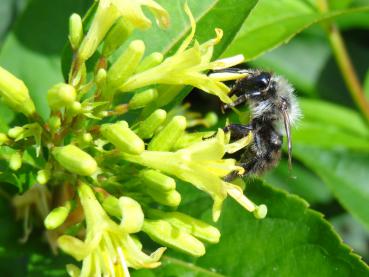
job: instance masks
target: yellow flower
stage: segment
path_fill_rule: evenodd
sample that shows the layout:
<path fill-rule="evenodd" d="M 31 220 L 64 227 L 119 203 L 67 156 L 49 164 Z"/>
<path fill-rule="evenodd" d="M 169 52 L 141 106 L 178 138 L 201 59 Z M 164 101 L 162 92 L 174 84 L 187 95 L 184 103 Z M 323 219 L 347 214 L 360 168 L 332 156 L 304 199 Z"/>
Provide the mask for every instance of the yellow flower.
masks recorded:
<path fill-rule="evenodd" d="M 235 159 L 222 159 L 228 148 L 229 136 L 225 136 L 223 130 L 219 129 L 216 137 L 203 141 L 198 142 L 176 152 L 154 151 L 145 151 L 138 155 L 133 155 L 122 152 L 122 157 L 128 161 L 140 164 L 144 166 L 159 170 L 166 174 L 176 176 L 176 177 L 192 184 L 198 188 L 210 194 L 214 201 L 213 210 L 213 220 L 219 219 L 222 203 L 228 194 L 234 198 L 244 207 L 250 211 L 254 211 L 256 206 L 242 194 L 242 189 L 240 194 L 235 185 L 226 182 L 221 178 L 233 171 L 237 171 L 243 173 L 244 169 L 236 165 Z M 251 141 L 250 140 L 243 140 L 243 147 Z"/>
<path fill-rule="evenodd" d="M 58 243 L 61 249 L 78 260 L 83 260 L 81 272 L 73 266 L 68 267 L 69 271 L 72 276 L 129 276 L 128 267 L 137 269 L 142 268 L 154 268 L 160 265 L 159 259 L 166 248 L 160 248 L 150 255 L 143 253 L 139 244 L 128 232 L 132 231 L 137 232 L 142 228 L 143 222 L 143 214 L 137 203 L 131 199 L 128 202 L 126 198 L 120 201 L 123 216 L 124 214 L 124 208 L 129 209 L 129 213 L 135 212 L 135 216 L 129 217 L 129 221 L 122 219 L 121 225 L 117 225 L 105 212 L 96 198 L 92 190 L 88 185 L 81 183 L 78 188 L 78 192 L 85 215 L 87 228 L 85 242 L 68 235 L 63 235 L 58 239 Z"/>
<path fill-rule="evenodd" d="M 96 13 L 89 30 L 82 42 L 78 52 L 78 57 L 84 61 L 91 57 L 109 30 L 118 18 L 121 17 L 126 21 L 127 25 L 141 29 L 146 29 L 151 26 L 151 22 L 145 15 L 142 10 L 142 6 L 146 6 L 154 15 L 159 25 L 165 27 L 169 25 L 169 16 L 166 10 L 154 1 L 152 0 L 100 0 L 98 6 Z"/>
<path fill-rule="evenodd" d="M 230 67 L 243 62 L 244 58 L 241 54 L 230 58 L 210 62 L 213 55 L 214 46 L 221 40 L 223 33 L 221 29 L 215 29 L 216 37 L 202 44 L 195 41 L 192 47 L 189 46 L 193 39 L 195 33 L 196 25 L 195 21 L 187 5 L 185 5 L 185 11 L 189 17 L 191 24 L 192 30 L 188 37 L 184 40 L 182 44 L 174 55 L 165 59 L 162 63 L 145 71 L 136 74 L 131 77 L 118 89 L 123 92 L 130 91 L 146 86 L 156 84 L 183 85 L 191 85 L 211 94 L 217 95 L 223 102 L 228 103 L 233 102 L 227 95 L 230 89 L 220 81 L 225 80 L 237 79 L 243 76 L 242 74 L 232 73 L 224 74 L 220 73 L 214 76 L 207 76 L 203 71 L 212 70 L 218 70 Z"/>

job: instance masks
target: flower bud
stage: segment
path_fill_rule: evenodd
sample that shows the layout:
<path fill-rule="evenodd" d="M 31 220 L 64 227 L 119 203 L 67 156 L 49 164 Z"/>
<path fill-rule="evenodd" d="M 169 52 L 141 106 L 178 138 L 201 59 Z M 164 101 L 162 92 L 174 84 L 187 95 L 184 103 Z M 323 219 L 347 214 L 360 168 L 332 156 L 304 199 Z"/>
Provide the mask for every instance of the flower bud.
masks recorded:
<path fill-rule="evenodd" d="M 164 220 L 169 223 L 173 226 L 181 230 L 186 230 L 187 232 L 200 239 L 210 243 L 218 243 L 220 238 L 220 233 L 218 229 L 204 222 L 197 219 L 191 217 L 185 214 L 177 212 L 165 212 L 158 210 L 149 210 L 149 216 L 155 219 L 160 219 Z"/>
<path fill-rule="evenodd" d="M 202 242 L 198 240 L 194 237 L 185 231 L 176 228 L 167 222 L 163 220 L 144 220 L 143 230 L 150 238 L 159 243 L 174 248 L 178 250 L 194 256 L 201 256 L 205 254 L 205 248 Z"/>
<path fill-rule="evenodd" d="M 104 46 L 102 52 L 103 56 L 108 57 L 125 42 L 132 32 L 133 30 L 133 26 L 126 20 L 122 17 L 120 17 L 115 23 L 108 33 L 104 41 Z"/>
<path fill-rule="evenodd" d="M 80 102 L 76 101 L 72 103 L 70 107 L 68 107 L 68 113 L 72 114 L 70 115 L 75 115 L 79 114 L 82 110 L 82 106 Z"/>
<path fill-rule="evenodd" d="M 10 155 L 9 162 L 9 167 L 14 171 L 16 171 L 21 168 L 22 164 L 22 157 L 20 152 L 14 152 L 14 153 Z"/>
<path fill-rule="evenodd" d="M 107 213 L 112 216 L 117 217 L 115 218 L 120 219 L 122 218 L 121 209 L 120 211 L 119 201 L 116 197 L 109 195 L 109 196 L 105 198 L 102 202 L 102 206 Z"/>
<path fill-rule="evenodd" d="M 145 146 L 143 141 L 128 127 L 128 123 L 124 121 L 122 121 L 112 124 L 106 124 L 102 125 L 100 130 L 104 138 L 108 140 L 108 141 L 116 146 L 121 151 L 130 153 L 135 154 L 140 154 L 145 150 Z"/>
<path fill-rule="evenodd" d="M 141 123 L 137 132 L 138 135 L 143 139 L 151 138 L 154 134 L 154 133 L 157 129 L 159 127 L 163 124 L 166 119 L 166 115 L 167 115 L 166 111 L 161 109 L 159 109 L 154 112 L 142 122 Z"/>
<path fill-rule="evenodd" d="M 67 218 L 69 214 L 71 207 L 70 203 L 68 201 L 67 204 L 65 206 L 61 206 L 53 209 L 47 216 L 44 220 L 44 225 L 48 230 L 52 230 L 57 228 L 63 224 Z"/>
<path fill-rule="evenodd" d="M 164 58 L 163 54 L 162 54 L 158 52 L 153 52 L 155 53 L 152 53 L 143 59 L 143 60 L 139 65 L 135 73 L 143 72 L 144 71 L 154 67 L 158 65 L 162 62 Z"/>
<path fill-rule="evenodd" d="M 55 110 L 73 105 L 74 102 L 76 98 L 76 92 L 74 87 L 68 84 L 62 83 L 58 83 L 60 84 L 55 85 L 50 89 L 49 89 L 47 98 L 48 102 L 49 105 L 51 109 Z"/>
<path fill-rule="evenodd" d="M 258 206 L 257 206 L 254 211 L 253 213 L 255 217 L 255 218 L 260 219 L 262 219 L 266 217 L 267 213 L 267 206 L 263 204 Z"/>
<path fill-rule="evenodd" d="M 8 135 L 10 138 L 17 139 L 21 138 L 24 132 L 25 131 L 23 127 L 17 126 L 15 127 L 14 127 L 8 130 Z"/>
<path fill-rule="evenodd" d="M 97 72 L 96 77 L 95 75 L 95 80 L 96 84 L 99 89 L 103 89 L 104 88 L 106 83 L 107 73 L 105 69 L 104 68 L 100 68 Z"/>
<path fill-rule="evenodd" d="M 120 86 L 134 72 L 138 65 L 141 60 L 145 50 L 145 46 L 143 41 L 139 40 L 134 40 L 136 41 L 132 41 L 128 47 L 120 56 L 114 63 L 108 71 L 107 80 L 108 85 L 111 90 L 114 90 Z"/>
<path fill-rule="evenodd" d="M 213 112 L 208 112 L 210 113 L 207 113 L 204 119 L 204 124 L 205 122 L 206 127 L 211 127 L 217 124 L 218 120 L 218 118 L 217 114 Z"/>
<path fill-rule="evenodd" d="M 9 140 L 6 134 L 2 133 L 0 133 L 0 146 L 8 142 Z"/>
<path fill-rule="evenodd" d="M 153 199 L 154 200 L 160 204 L 167 206 L 173 207 L 177 207 L 180 204 L 181 200 L 181 195 L 175 190 L 166 191 L 166 192 L 150 188 L 149 189 L 148 187 L 147 192 Z"/>
<path fill-rule="evenodd" d="M 37 173 L 36 179 L 39 184 L 43 185 L 47 183 L 49 181 L 50 177 L 50 171 L 45 169 L 41 170 L 40 169 Z"/>
<path fill-rule="evenodd" d="M 53 133 L 59 129 L 61 125 L 61 120 L 59 116 L 51 116 L 48 121 L 48 124 L 50 129 Z"/>
<path fill-rule="evenodd" d="M 176 142 L 184 133 L 184 131 L 186 127 L 186 118 L 183 116 L 175 116 L 151 141 L 148 146 L 148 150 L 157 151 L 167 151 L 171 150 L 173 146 Z"/>
<path fill-rule="evenodd" d="M 139 203 L 131 198 L 127 197 L 120 197 L 119 200 L 119 205 L 121 210 L 122 218 L 120 225 L 126 233 L 135 233 L 141 231 L 143 225 L 144 219 L 144 215 L 141 207 Z"/>
<path fill-rule="evenodd" d="M 52 151 L 52 153 L 55 158 L 64 168 L 73 173 L 85 176 L 89 176 L 97 171 L 97 164 L 93 157 L 76 146 L 70 144 L 70 145 L 59 147 L 55 147 Z"/>
<path fill-rule="evenodd" d="M 153 189 L 160 191 L 168 191 L 175 190 L 176 186 L 176 183 L 174 179 L 155 170 L 149 169 L 147 170 L 142 170 L 139 175 L 143 180 L 144 181 L 146 186 Z"/>
<path fill-rule="evenodd" d="M 75 13 L 71 15 L 69 19 L 69 36 L 68 36 L 72 49 L 74 50 L 78 49 L 79 46 L 83 38 L 83 26 L 81 16 Z"/>
<path fill-rule="evenodd" d="M 142 108 L 149 104 L 150 103 L 157 98 L 158 94 L 156 89 L 147 89 L 147 90 L 140 92 L 134 94 L 134 95 L 129 102 L 129 109 L 133 109 L 131 110 Z"/>
<path fill-rule="evenodd" d="M 24 82 L 17 78 L 13 75 L 1 67 L 0 68 L 0 95 L 3 99 L 5 103 L 17 112 L 21 112 L 27 116 L 29 116 L 35 113 L 35 107 L 33 102 L 29 94 L 28 89 L 25 85 Z"/>

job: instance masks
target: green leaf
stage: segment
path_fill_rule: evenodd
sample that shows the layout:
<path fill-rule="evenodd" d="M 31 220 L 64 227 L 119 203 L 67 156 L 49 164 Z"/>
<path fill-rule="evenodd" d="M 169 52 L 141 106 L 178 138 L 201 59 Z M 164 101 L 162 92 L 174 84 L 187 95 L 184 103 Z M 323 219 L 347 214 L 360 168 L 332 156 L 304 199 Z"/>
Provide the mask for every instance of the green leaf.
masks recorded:
<path fill-rule="evenodd" d="M 311 204 L 320 203 L 325 203 L 329 201 L 332 197 L 330 191 L 326 186 L 323 181 L 310 170 L 305 167 L 297 162 L 297 161 L 293 163 L 292 170 L 289 170 L 289 166 L 286 159 L 282 159 L 279 163 L 277 167 L 273 170 L 265 175 L 264 178 L 268 184 L 281 188 L 291 193 L 296 194 L 306 200 Z"/>
<path fill-rule="evenodd" d="M 268 216 L 262 220 L 257 220 L 233 201 L 227 201 L 218 225 L 221 230 L 222 236 L 219 244 L 208 246 L 206 255 L 198 259 L 188 259 L 184 260 L 177 257 L 164 257 L 162 267 L 151 272 L 145 270 L 134 272 L 133 276 L 244 276 L 367 276 L 369 272 L 368 267 L 341 241 L 328 222 L 324 220 L 321 214 L 309 209 L 306 203 L 299 198 L 271 188 L 258 181 L 247 184 L 246 194 L 258 203 L 266 203 L 268 207 Z M 187 211 L 198 211 L 199 198 L 186 207 Z M 210 213 L 206 212 L 206 217 Z"/>
<path fill-rule="evenodd" d="M 17 22 L 15 28 L 6 39 L 0 54 L 0 64 L 19 78 L 23 80 L 29 89 L 38 111 L 45 118 L 48 114 L 48 110 L 46 98 L 46 93 L 49 87 L 54 84 L 63 80 L 60 68 L 60 55 L 67 39 L 68 23 L 68 19 L 71 13 L 75 12 L 80 13 L 85 10 L 90 1 L 82 0 L 57 0 L 53 1 L 43 0 L 32 0 L 27 7 L 22 15 Z"/>
<path fill-rule="evenodd" d="M 368 211 L 369 195 L 369 176 L 368 172 L 369 164 L 369 155 L 366 153 L 354 152 L 343 149 L 331 151 L 324 149 L 294 144 L 294 155 L 308 167 L 314 171 L 326 184 L 331 190 L 341 204 L 351 213 L 369 230 L 369 215 Z"/>
<path fill-rule="evenodd" d="M 326 102 L 315 100 L 300 99 L 300 103 L 303 113 L 304 118 L 293 131 L 292 137 L 294 142 L 303 145 L 308 145 L 322 147 L 329 149 L 345 148 L 350 149 L 368 151 L 369 147 L 368 139 L 369 137 L 369 131 L 365 123 L 358 113 L 350 109 L 346 108 Z"/>
<path fill-rule="evenodd" d="M 282 44 L 287 42 L 298 33 L 316 23 L 343 15 L 353 13 L 368 11 L 369 6 L 362 7 L 329 12 L 322 14 L 305 1 L 287 0 L 276 1 L 266 0 L 260 0 L 244 23 L 242 27 L 239 31 L 234 41 L 232 42 L 223 55 L 234 55 L 242 52 L 247 60 L 251 60 L 264 53 Z"/>

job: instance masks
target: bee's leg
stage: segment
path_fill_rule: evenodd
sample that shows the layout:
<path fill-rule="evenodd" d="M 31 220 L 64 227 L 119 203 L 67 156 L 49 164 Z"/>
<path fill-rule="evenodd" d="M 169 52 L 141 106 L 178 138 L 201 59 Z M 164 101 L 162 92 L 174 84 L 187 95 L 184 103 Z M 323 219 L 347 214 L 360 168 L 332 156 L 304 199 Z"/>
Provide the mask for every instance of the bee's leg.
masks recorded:
<path fill-rule="evenodd" d="M 231 124 L 224 127 L 223 130 L 226 133 L 230 132 L 231 134 L 231 141 L 240 139 L 247 136 L 252 129 L 253 128 L 249 125 L 237 124 Z M 209 139 L 214 137 L 217 135 L 218 131 L 217 130 L 214 134 L 208 137 L 202 139 Z"/>
<path fill-rule="evenodd" d="M 225 126 L 223 129 L 224 132 L 230 132 L 231 136 L 231 141 L 233 140 L 237 140 L 245 137 L 248 136 L 249 132 L 253 130 L 252 126 L 251 125 L 237 124 L 232 124 Z"/>
<path fill-rule="evenodd" d="M 232 107 L 235 107 L 241 104 L 246 102 L 250 99 L 252 99 L 261 95 L 263 93 L 259 91 L 255 91 L 251 92 L 245 93 L 239 96 L 234 102 L 227 104 L 222 105 L 222 110 L 224 110 L 228 109 Z M 229 93 L 232 94 L 232 91 Z"/>

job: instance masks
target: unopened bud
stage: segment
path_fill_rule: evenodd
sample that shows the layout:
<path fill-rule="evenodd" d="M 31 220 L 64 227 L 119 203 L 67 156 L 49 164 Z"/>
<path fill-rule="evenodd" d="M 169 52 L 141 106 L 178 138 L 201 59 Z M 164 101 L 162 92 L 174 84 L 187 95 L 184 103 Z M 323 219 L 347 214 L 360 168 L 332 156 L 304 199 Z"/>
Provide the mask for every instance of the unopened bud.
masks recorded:
<path fill-rule="evenodd" d="M 254 211 L 253 213 L 255 217 L 255 218 L 260 219 L 262 219 L 266 217 L 267 213 L 267 206 L 263 204 L 262 204 L 258 206 L 257 206 Z"/>
<path fill-rule="evenodd" d="M 160 219 L 164 220 L 172 225 L 178 229 L 185 230 L 189 233 L 200 239 L 210 243 L 218 243 L 220 238 L 220 233 L 218 229 L 204 222 L 194 218 L 182 213 L 176 212 L 165 212 L 158 210 L 149 210 L 149 216 L 155 219 Z"/>
<path fill-rule="evenodd" d="M 93 157 L 76 146 L 70 144 L 70 145 L 59 147 L 55 147 L 52 151 L 52 153 L 55 158 L 64 168 L 73 173 L 85 176 L 89 176 L 97 171 L 97 164 Z"/>
<path fill-rule="evenodd" d="M 1 67 L 0 68 L 0 96 L 2 96 L 4 102 L 13 109 L 17 112 L 21 112 L 27 116 L 29 116 L 35 113 L 35 107 L 33 102 L 29 94 L 28 89 L 25 85 L 23 81 L 17 78 L 13 75 Z"/>
<path fill-rule="evenodd" d="M 186 118 L 183 116 L 175 116 L 151 141 L 148 146 L 148 150 L 157 151 L 167 151 L 171 150 L 173 146 L 176 142 L 184 133 L 184 131 L 186 127 Z"/>
<path fill-rule="evenodd" d="M 139 203 L 131 198 L 127 197 L 120 197 L 119 200 L 119 205 L 121 210 L 122 218 L 120 225 L 125 232 L 130 233 L 135 233 L 141 231 L 144 220 L 144 215 L 141 207 Z"/>
<path fill-rule="evenodd" d="M 82 136 L 82 141 L 85 143 L 91 143 L 93 139 L 92 135 L 89 133 L 84 133 Z"/>
<path fill-rule="evenodd" d="M 14 171 L 16 171 L 21 168 L 22 164 L 22 157 L 20 152 L 14 152 L 14 153 L 10 155 L 9 162 L 9 167 Z"/>
<path fill-rule="evenodd" d="M 37 173 L 36 179 L 39 184 L 43 185 L 47 183 L 49 181 L 50 177 L 50 171 L 48 170 L 42 169 L 44 170 L 39 170 Z"/>
<path fill-rule="evenodd" d="M 207 113 L 204 119 L 204 124 L 205 122 L 206 127 L 211 127 L 217 124 L 218 120 L 218 118 L 217 114 L 213 112 L 208 112 L 210 113 Z"/>
<path fill-rule="evenodd" d="M 79 46 L 83 38 L 83 26 L 81 16 L 75 13 L 71 15 L 69 19 L 69 36 L 68 36 L 72 49 L 74 50 L 78 49 Z"/>
<path fill-rule="evenodd" d="M 107 213 L 112 216 L 116 217 L 117 219 L 121 219 L 122 217 L 121 211 L 120 209 L 119 202 L 118 198 L 115 197 L 110 195 L 111 196 L 106 197 L 102 202 L 102 206 Z"/>
<path fill-rule="evenodd" d="M 130 153 L 135 154 L 139 154 L 143 152 L 145 148 L 144 142 L 128 127 L 128 122 L 123 121 L 112 124 L 103 124 L 100 130 L 102 134 L 106 139 L 117 147 L 121 151 Z"/>
<path fill-rule="evenodd" d="M 21 138 L 24 132 L 25 131 L 23 127 L 17 126 L 15 127 L 14 127 L 8 130 L 8 136 L 11 138 L 16 139 Z"/>
<path fill-rule="evenodd" d="M 174 179 L 155 170 L 149 169 L 145 170 L 142 170 L 139 175 L 143 180 L 144 181 L 146 186 L 150 188 L 155 189 L 159 191 L 166 191 L 175 190 L 176 186 L 176 183 Z"/>
<path fill-rule="evenodd" d="M 48 121 L 48 124 L 51 131 L 53 132 L 57 131 L 60 127 L 61 125 L 61 120 L 59 116 L 51 116 Z"/>
<path fill-rule="evenodd" d="M 111 90 L 114 90 L 124 83 L 125 80 L 132 75 L 141 60 L 145 50 L 145 46 L 143 41 L 139 40 L 134 40 L 136 41 L 131 42 L 128 47 L 113 64 L 108 72 L 107 79 L 108 85 Z"/>
<path fill-rule="evenodd" d="M 162 54 L 158 52 L 154 52 L 143 59 L 143 60 L 139 65 L 137 68 L 136 73 L 142 72 L 154 67 L 158 65 L 162 62 L 164 58 L 163 54 Z"/>
<path fill-rule="evenodd" d="M 9 140 L 6 134 L 2 133 L 0 133 L 0 146 L 8 142 Z"/>
<path fill-rule="evenodd" d="M 74 87 L 68 84 L 62 83 L 55 85 L 50 89 L 49 89 L 47 98 L 50 108 L 56 110 L 64 107 L 68 107 L 72 105 L 74 102 L 76 98 L 76 92 Z"/>
<path fill-rule="evenodd" d="M 74 102 L 73 102 L 71 106 L 68 108 L 68 112 L 72 115 L 76 115 L 80 113 L 82 110 L 82 106 L 80 102 L 76 101 Z"/>
<path fill-rule="evenodd" d="M 104 45 L 103 50 L 102 52 L 103 56 L 107 57 L 109 56 L 124 43 L 132 32 L 134 27 L 130 25 L 129 21 L 128 21 L 122 17 L 120 17 L 115 23 L 108 33 L 105 39 L 104 40 Z"/>
<path fill-rule="evenodd" d="M 181 196 L 179 192 L 175 190 L 166 191 L 162 191 L 150 188 L 149 189 L 148 187 L 147 192 L 153 199 L 154 200 L 160 204 L 167 206 L 173 207 L 177 207 L 180 204 L 181 200 Z"/>
<path fill-rule="evenodd" d="M 134 95 L 129 102 L 129 109 L 133 109 L 131 110 L 142 108 L 149 104 L 150 103 L 157 98 L 158 94 L 156 89 L 147 89 L 147 90 L 140 92 L 134 94 Z"/>
<path fill-rule="evenodd" d="M 142 122 L 141 123 L 137 132 L 138 135 L 143 139 L 151 138 L 154 134 L 157 129 L 163 124 L 166 119 L 166 115 L 167 115 L 166 111 L 161 109 L 159 109 L 154 112 Z"/>
<path fill-rule="evenodd" d="M 97 87 L 101 89 L 105 87 L 107 75 L 107 71 L 103 68 L 100 68 L 97 72 L 96 77 L 95 75 L 95 80 Z"/>
<path fill-rule="evenodd" d="M 201 256 L 205 254 L 205 248 L 202 242 L 197 239 L 185 231 L 176 228 L 167 222 L 163 220 L 144 220 L 143 230 L 150 238 L 159 243 L 186 253 L 195 256 Z"/>
<path fill-rule="evenodd" d="M 71 206 L 69 202 L 66 202 L 68 203 L 64 206 L 61 206 L 53 209 L 47 216 L 44 220 L 44 225 L 48 230 L 52 230 L 57 228 L 63 224 L 67 218 L 69 214 Z"/>

